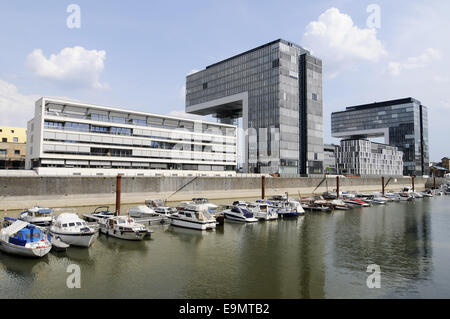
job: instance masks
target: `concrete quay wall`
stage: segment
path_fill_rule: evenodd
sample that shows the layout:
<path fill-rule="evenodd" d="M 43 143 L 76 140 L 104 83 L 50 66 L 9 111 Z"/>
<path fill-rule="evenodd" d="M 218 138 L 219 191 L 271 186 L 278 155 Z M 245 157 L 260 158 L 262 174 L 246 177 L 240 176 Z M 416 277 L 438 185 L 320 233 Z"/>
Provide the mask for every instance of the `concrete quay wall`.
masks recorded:
<path fill-rule="evenodd" d="M 104 205 L 115 204 L 116 178 L 112 177 L 0 177 L 0 210 L 24 209 L 36 205 L 51 207 L 70 207 Z M 122 177 L 122 191 L 121 202 L 125 204 L 143 203 L 146 199 L 155 198 L 167 199 L 172 202 L 189 200 L 193 197 L 205 197 L 211 200 L 220 199 L 261 198 L 262 178 L 258 177 Z M 323 178 L 265 178 L 265 192 L 266 196 L 288 192 L 292 196 L 308 196 L 314 193 L 319 194 L 327 190 L 336 190 L 336 178 L 327 178 L 327 182 L 323 182 L 319 188 L 315 189 Z M 381 191 L 381 177 L 377 178 L 340 178 L 340 191 L 357 191 L 366 192 Z M 391 178 L 391 180 L 385 189 L 398 191 L 404 187 L 413 185 L 410 177 Z M 414 182 L 416 190 L 424 190 L 427 179 L 422 178 L 415 178 Z"/>

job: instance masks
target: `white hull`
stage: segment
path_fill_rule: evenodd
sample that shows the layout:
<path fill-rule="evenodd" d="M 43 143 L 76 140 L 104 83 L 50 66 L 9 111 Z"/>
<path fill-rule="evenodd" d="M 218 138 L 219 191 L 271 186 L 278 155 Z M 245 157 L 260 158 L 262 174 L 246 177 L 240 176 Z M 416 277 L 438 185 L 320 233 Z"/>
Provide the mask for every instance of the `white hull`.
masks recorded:
<path fill-rule="evenodd" d="M 27 257 L 42 257 L 49 253 L 51 249 L 51 244 L 47 247 L 43 248 L 30 248 L 14 245 L 1 241 L 0 244 L 0 249 L 5 253 L 17 255 Z"/>
<path fill-rule="evenodd" d="M 147 232 L 143 232 L 125 231 L 122 232 L 113 230 L 105 227 L 102 224 L 100 227 L 100 231 L 106 235 L 121 239 L 128 240 L 132 240 L 136 241 L 143 240 L 144 238 L 147 234 Z"/>
<path fill-rule="evenodd" d="M 235 216 L 227 213 L 224 213 L 225 220 L 226 219 L 242 222 L 249 223 L 257 222 L 258 220 L 259 219 L 253 218 L 247 218 L 239 216 Z"/>
<path fill-rule="evenodd" d="M 62 242 L 63 242 L 72 246 L 86 247 L 90 247 L 92 245 L 96 238 L 96 234 L 95 232 L 90 234 L 63 234 L 50 232 L 56 238 L 60 238 Z"/>
<path fill-rule="evenodd" d="M 216 228 L 216 221 L 206 222 L 197 222 L 186 220 L 168 217 L 171 219 L 171 225 L 173 226 L 187 228 L 199 230 L 203 230 L 214 229 Z"/>
<path fill-rule="evenodd" d="M 271 215 L 264 213 L 255 213 L 254 216 L 259 220 L 269 221 L 272 220 L 277 220 L 278 218 L 278 214 Z"/>
<path fill-rule="evenodd" d="M 41 226 L 48 226 L 50 225 L 52 221 L 52 217 L 38 217 L 24 216 L 20 216 L 19 219 L 20 220 L 36 225 Z"/>

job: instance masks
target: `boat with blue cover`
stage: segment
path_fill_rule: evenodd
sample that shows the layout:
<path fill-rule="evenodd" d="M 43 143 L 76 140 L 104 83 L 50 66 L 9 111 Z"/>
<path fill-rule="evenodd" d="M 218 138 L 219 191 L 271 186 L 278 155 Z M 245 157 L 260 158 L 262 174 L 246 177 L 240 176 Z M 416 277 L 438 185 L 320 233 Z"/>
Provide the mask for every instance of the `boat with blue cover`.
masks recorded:
<path fill-rule="evenodd" d="M 239 206 L 235 206 L 230 209 L 224 210 L 223 213 L 225 219 L 249 223 L 257 222 L 259 220 L 254 217 L 254 214 L 247 209 Z"/>
<path fill-rule="evenodd" d="M 28 257 L 43 257 L 51 250 L 52 246 L 49 235 L 45 229 L 21 220 L 5 217 L 5 222 L 10 225 L 0 230 L 0 248 L 3 252 Z"/>

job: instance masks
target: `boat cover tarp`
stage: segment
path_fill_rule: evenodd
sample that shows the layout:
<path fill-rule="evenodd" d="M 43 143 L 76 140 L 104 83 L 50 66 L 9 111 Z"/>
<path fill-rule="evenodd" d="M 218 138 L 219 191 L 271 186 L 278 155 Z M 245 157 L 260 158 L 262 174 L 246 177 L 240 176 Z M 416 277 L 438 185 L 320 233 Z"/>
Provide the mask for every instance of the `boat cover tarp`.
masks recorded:
<path fill-rule="evenodd" d="M 28 223 L 20 220 L 18 220 L 6 228 L 2 229 L 2 234 L 6 235 L 9 237 L 26 227 L 27 227 Z"/>

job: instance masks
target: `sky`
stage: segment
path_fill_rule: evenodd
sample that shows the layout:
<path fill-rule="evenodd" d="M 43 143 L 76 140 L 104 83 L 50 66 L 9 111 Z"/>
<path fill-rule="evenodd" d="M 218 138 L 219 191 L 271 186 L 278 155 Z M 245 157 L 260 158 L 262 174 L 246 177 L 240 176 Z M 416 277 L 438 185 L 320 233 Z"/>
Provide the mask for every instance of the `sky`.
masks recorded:
<path fill-rule="evenodd" d="M 429 119 L 430 160 L 437 161 L 450 154 L 450 148 L 447 139 L 450 135 L 450 43 L 449 39 L 450 21 L 450 1 L 364 1 L 360 0 L 320 1 L 245 1 L 241 0 L 177 1 L 132 1 L 92 1 L 70 0 L 8 1 L 0 0 L 0 125 L 25 127 L 27 121 L 33 117 L 35 101 L 42 96 L 60 97 L 83 102 L 152 113 L 184 116 L 184 96 L 186 75 L 221 60 L 279 38 L 294 42 L 308 49 L 323 61 L 324 139 L 326 143 L 338 143 L 337 139 L 331 138 L 331 112 L 342 110 L 347 106 L 412 96 L 428 107 Z"/>

